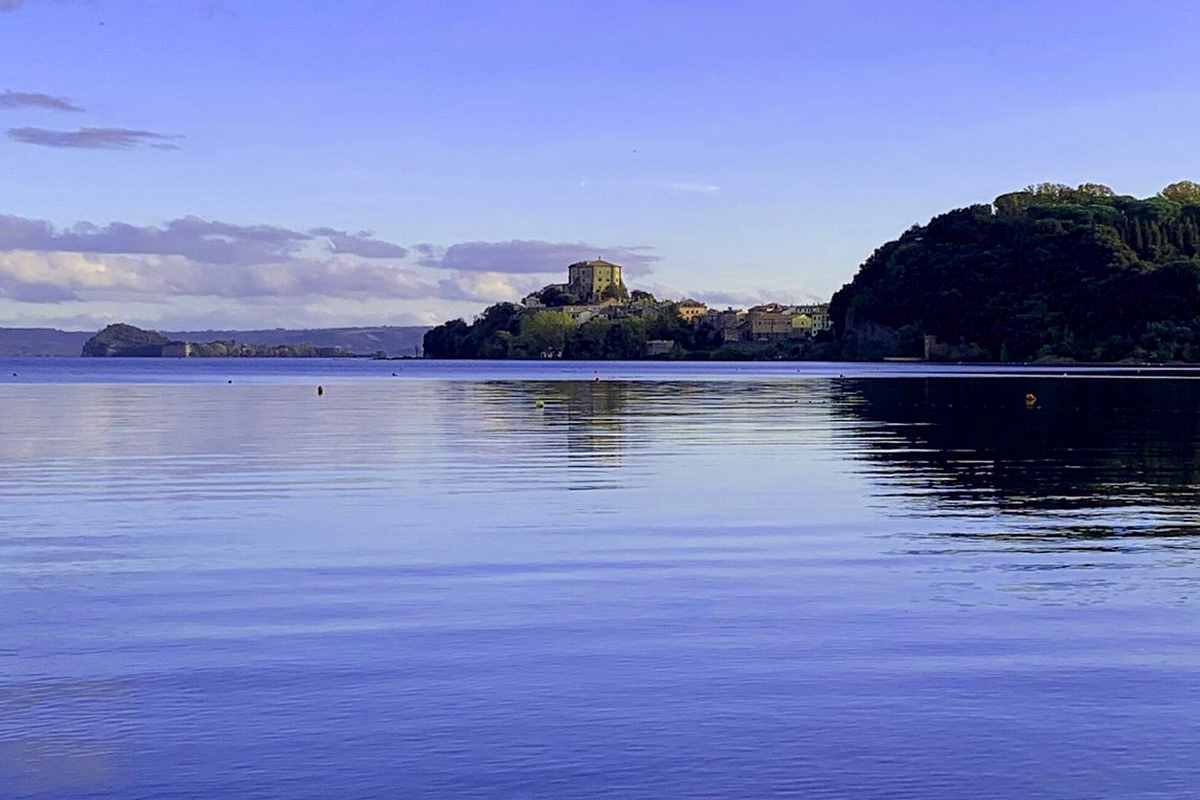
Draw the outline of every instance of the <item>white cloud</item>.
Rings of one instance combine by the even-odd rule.
[[[599,246],[582,242],[553,242],[537,240],[513,240],[501,242],[478,241],[455,244],[443,249],[435,248],[423,254],[419,263],[429,267],[467,271],[479,271],[499,273],[560,273],[571,263],[596,258],[601,258],[621,264],[629,270],[647,272],[659,258],[649,246]]]
[[[121,319],[170,327],[251,325],[379,324],[398,315],[410,321],[439,322],[450,316],[472,316],[484,306],[498,301],[514,301],[560,277],[571,262],[598,256],[624,264],[629,274],[646,273],[659,258],[648,246],[612,246],[532,240],[480,241],[441,246],[425,243],[406,247],[375,237],[371,232],[324,226],[301,230],[268,225],[244,225],[184,216],[161,225],[79,223],[61,228],[45,221],[0,214],[0,304],[16,311],[2,315],[5,321]]]

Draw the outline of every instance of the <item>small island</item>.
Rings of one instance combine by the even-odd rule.
[[[81,355],[85,357],[154,357],[245,358],[250,357],[283,358],[329,358],[354,357],[352,351],[339,347],[317,347],[309,344],[289,345],[256,345],[222,340],[200,343],[172,340],[156,331],[141,329],[131,325],[119,323],[107,326],[86,342],[83,346]]]

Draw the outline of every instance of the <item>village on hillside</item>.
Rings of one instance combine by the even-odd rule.
[[[424,356],[434,358],[500,358],[631,359],[652,358],[719,359],[804,358],[824,356],[832,337],[829,305],[768,303],[745,309],[711,308],[696,299],[660,300],[647,291],[627,289],[621,265],[600,258],[568,265],[566,282],[550,284],[526,296],[521,303],[499,303],[489,307],[470,323],[454,319],[430,330],[424,337]]]
[[[601,259],[570,264],[567,283],[551,284],[523,298],[522,306],[527,309],[554,309],[567,313],[577,326],[595,319],[649,318],[673,310],[683,321],[696,328],[703,327],[715,332],[721,344],[762,343],[794,338],[810,338],[831,328],[828,303],[795,304],[767,303],[744,309],[708,307],[705,303],[691,299],[676,301],[659,300],[649,293],[637,290],[629,292],[623,282],[623,266]],[[647,344],[647,355],[662,355],[673,349],[676,343],[671,340],[650,340]]]

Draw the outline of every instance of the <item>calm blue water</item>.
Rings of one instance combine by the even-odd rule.
[[[1200,477],[1200,382],[1185,374],[1044,374],[914,366],[87,360],[0,361],[0,798],[1188,798],[1200,783],[1200,553],[1196,487]]]

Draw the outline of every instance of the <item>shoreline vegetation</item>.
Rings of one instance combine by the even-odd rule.
[[[493,304],[473,321],[451,320],[428,331],[423,339],[426,358],[921,361],[1010,364],[1192,364],[1200,362],[1200,184],[1180,180],[1149,199],[1117,194],[1107,186],[1088,182],[1075,187],[1047,182],[937,216],[878,248],[828,303],[828,326],[801,326],[792,331],[765,328],[730,337],[722,312],[693,313],[695,301],[660,301],[645,292],[628,292],[619,279],[598,298],[579,297],[574,284],[552,284],[521,302]],[[742,313],[777,313],[765,305]]]
[[[598,317],[577,323],[567,312],[545,309],[530,309],[514,303],[499,303],[488,308],[471,324],[458,319],[432,329],[424,338],[424,358],[457,359],[509,359],[532,360],[554,358],[569,360],[674,360],[697,361],[803,360],[827,361],[838,360],[831,332],[782,337],[766,341],[726,341],[716,326],[689,323],[679,315],[678,302],[656,303],[655,308],[640,316],[611,319]]]
[[[381,325],[320,328],[275,328],[159,330],[162,335],[173,341],[192,342],[232,341],[243,344],[276,346],[308,344],[318,347],[341,347],[357,355],[367,357],[383,353],[390,357],[415,357],[419,356],[421,339],[430,326]],[[52,328],[0,328],[0,357],[17,358],[40,357],[80,357],[84,345],[97,331],[64,330]]]

